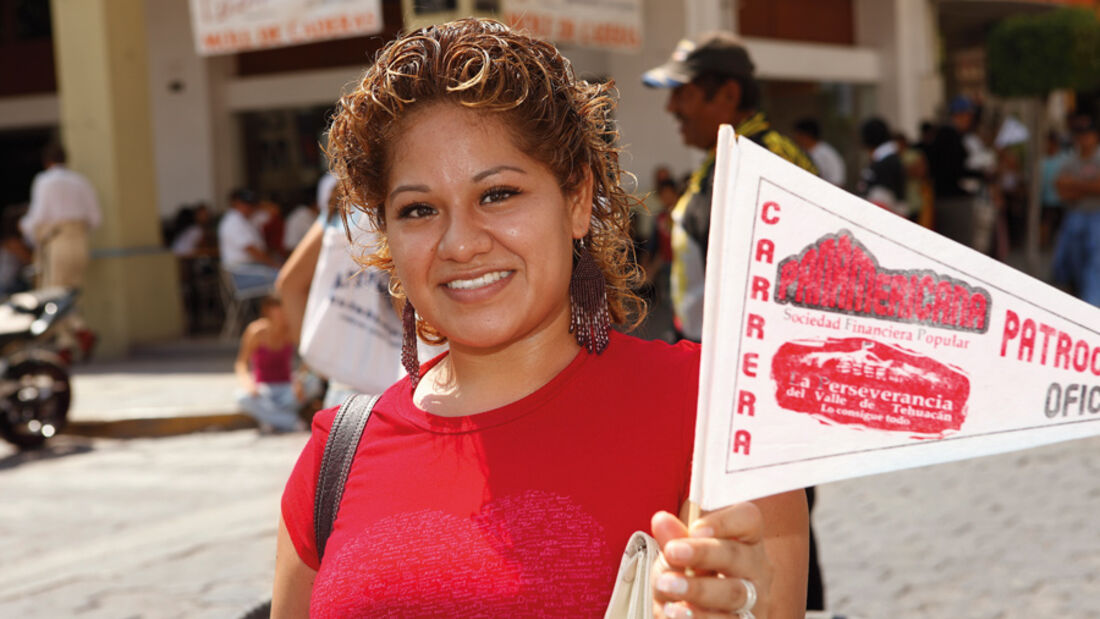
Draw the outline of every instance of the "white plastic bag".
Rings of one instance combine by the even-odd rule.
[[[375,269],[362,269],[352,258],[352,252],[363,253],[373,250],[374,233],[352,221],[352,242],[350,246],[345,231],[338,219],[326,225],[321,249],[309,294],[302,327],[299,351],[303,359],[319,373],[330,379],[345,383],[362,393],[380,394],[404,374],[400,361],[402,338],[402,324],[392,306],[387,289],[389,278],[387,274]]]

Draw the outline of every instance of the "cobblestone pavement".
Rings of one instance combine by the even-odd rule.
[[[279,494],[306,435],[259,436],[254,429],[153,439],[119,440],[58,436],[43,452],[27,455],[0,445],[0,539],[5,555],[0,564],[0,617],[43,618],[233,618],[269,594]],[[824,485],[814,515],[831,609],[852,619],[907,618],[1100,618],[1100,528],[1094,521],[1100,513],[1100,439],[1087,439],[1011,454]]]
[[[270,593],[279,495],[307,434],[261,436],[254,430],[128,441],[58,436],[44,452],[18,455],[0,446],[0,545],[5,551],[0,565],[0,617],[43,618],[235,618]]]
[[[1083,619],[1100,616],[1100,437],[1046,446],[1037,449],[852,480],[820,486],[814,520],[827,588],[828,607],[852,618],[1036,618]]]

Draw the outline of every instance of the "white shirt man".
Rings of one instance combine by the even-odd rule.
[[[222,218],[218,226],[218,237],[221,266],[230,273],[238,290],[257,288],[271,288],[277,275],[277,261],[269,255],[262,234],[250,219],[259,202],[255,194],[248,190],[240,189],[233,192],[231,199],[231,207]]]
[[[102,217],[99,205],[94,189],[88,180],[79,174],[58,163],[37,174],[32,183],[30,209],[20,222],[20,228],[26,237],[33,241],[37,240],[35,232],[40,227],[46,227],[62,221],[78,221],[85,222],[89,228],[96,228],[101,223]]]
[[[843,186],[846,179],[846,164],[836,149],[826,142],[819,141],[807,151],[809,155],[817,167],[822,178],[837,186]]]
[[[259,263],[248,250],[249,246],[264,252],[265,245],[262,235],[252,222],[237,209],[232,207],[222,218],[218,227],[219,250],[223,266],[230,267],[245,264],[255,264]]]
[[[846,165],[844,160],[835,148],[820,139],[821,131],[819,123],[814,118],[804,118],[795,123],[793,137],[796,143],[808,154],[818,170],[820,176],[834,185],[843,187],[846,180]]]
[[[89,258],[88,232],[101,224],[102,217],[99,204],[93,187],[86,178],[64,166],[64,153],[59,149],[46,155],[46,169],[34,178],[31,189],[31,202],[28,212],[19,222],[20,231],[35,245],[36,262],[39,269],[38,287],[62,286],[71,287],[82,287]]]

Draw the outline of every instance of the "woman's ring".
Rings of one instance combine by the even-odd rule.
[[[753,583],[745,578],[739,578],[745,589],[745,601],[740,608],[735,611],[739,619],[755,619],[751,611],[755,605],[757,598],[757,592]]]

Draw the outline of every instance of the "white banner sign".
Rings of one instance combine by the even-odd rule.
[[[202,55],[221,54],[284,46],[377,33],[383,28],[380,0],[191,0],[192,25],[198,53]]]
[[[559,43],[619,51],[636,52],[641,49],[643,25],[641,0],[504,0],[504,21],[513,27],[525,30],[535,36]]]
[[[1100,434],[1100,310],[832,186],[724,127],[720,133],[706,279],[704,330],[692,497],[704,510],[830,481],[985,455]]]

